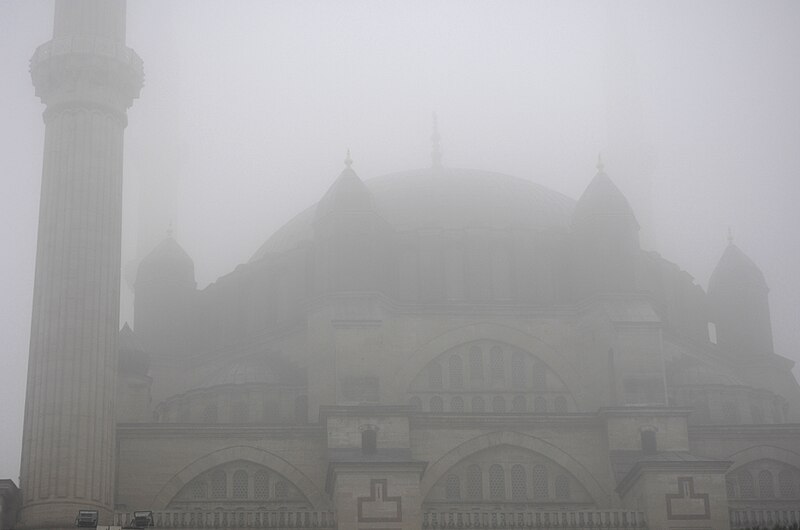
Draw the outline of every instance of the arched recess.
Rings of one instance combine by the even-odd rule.
[[[739,451],[728,456],[727,459],[733,461],[733,463],[727,472],[734,472],[739,468],[753,462],[760,460],[772,460],[784,463],[794,467],[800,470],[800,453],[794,452],[786,449],[773,446],[763,445],[759,445]]]
[[[612,494],[579,462],[567,453],[549,442],[521,433],[510,431],[499,431],[478,436],[456,447],[428,466],[420,484],[421,498],[425,499],[429,494],[432,487],[454,466],[464,459],[480,451],[500,445],[508,445],[530,450],[538,453],[560,465],[574,476],[587,490],[597,506],[610,506],[612,501]]]
[[[248,446],[233,446],[209,453],[195,460],[173,476],[158,492],[155,496],[152,503],[153,509],[158,510],[166,509],[171,500],[195,477],[223,463],[238,460],[248,461],[267,467],[284,476],[295,485],[316,509],[326,508],[329,503],[319,488],[304,474],[289,462],[265,450]]]
[[[552,346],[539,338],[507,325],[484,322],[469,325],[451,330],[440,335],[421,346],[402,365],[397,375],[393,380],[395,395],[402,396],[416,375],[438,356],[451,349],[466,343],[482,339],[503,342],[513,347],[526,351],[545,362],[560,378],[576,401],[579,410],[591,410],[582,390],[584,388],[578,371]]]

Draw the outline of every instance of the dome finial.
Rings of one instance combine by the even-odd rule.
[[[602,154],[598,152],[598,156],[596,168],[600,174],[604,172],[604,164],[602,158]]]
[[[347,150],[346,157],[344,161],[345,165],[348,169],[350,169],[353,163],[353,161],[351,157],[351,153],[349,147]]]
[[[731,245],[733,245],[733,237],[732,230],[730,226],[728,226],[727,235],[728,244]]]
[[[440,136],[438,128],[438,119],[435,110],[432,114],[433,126],[433,131],[431,136],[432,148],[432,152],[431,156],[432,160],[432,169],[442,169],[442,155],[440,143]]]
[[[170,220],[166,233],[166,234],[168,238],[172,238],[173,236],[173,222]]]

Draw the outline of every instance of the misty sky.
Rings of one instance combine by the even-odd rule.
[[[430,165],[431,111],[438,112],[445,165],[497,171],[530,179],[577,199],[594,174],[598,151],[603,153],[607,172],[631,199],[649,246],[690,273],[703,288],[724,248],[729,225],[737,245],[760,265],[769,285],[776,353],[800,360],[800,2],[584,2],[352,1],[283,2],[136,0],[128,4],[128,44],[145,60],[145,88],[129,113],[125,150],[124,268],[132,279],[136,261],[163,237],[172,223],[177,239],[194,259],[201,289],[249,259],[265,239],[292,216],[319,199],[343,167],[346,148],[350,148],[361,178]],[[52,36],[53,2],[42,0],[0,0],[0,209],[1,355],[0,477],[18,478],[44,127],[27,66],[34,49]],[[123,320],[132,319],[132,294],[123,289]]]

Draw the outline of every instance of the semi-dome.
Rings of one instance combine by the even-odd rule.
[[[519,229],[568,229],[575,202],[565,195],[523,179],[499,173],[475,170],[440,168],[396,173],[363,181],[375,202],[375,211],[395,229],[400,232],[424,229],[461,229],[468,228]],[[251,263],[270,253],[284,252],[313,239],[313,222],[318,205],[313,205],[298,215],[272,235],[251,258]]]

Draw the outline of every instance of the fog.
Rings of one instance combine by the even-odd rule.
[[[348,147],[361,179],[430,165],[432,112],[437,112],[444,166],[496,171],[528,179],[577,199],[594,174],[599,152],[609,175],[628,196],[643,228],[643,245],[679,265],[704,287],[726,245],[729,227],[736,244],[760,266],[769,285],[775,352],[800,362],[800,236],[800,5],[796,2],[369,2],[143,1],[128,2],[128,43],[144,60],[146,77],[141,96],[129,111],[125,138],[123,268],[130,281],[137,262],[165,236],[169,228],[194,260],[199,289],[246,262],[275,230],[321,197],[340,172]],[[27,67],[34,48],[52,37],[53,2],[8,0],[0,4],[0,171],[4,191],[0,195],[2,260],[0,264],[3,405],[0,409],[0,477],[18,477],[31,309],[44,126]],[[132,321],[132,292],[123,286],[121,321]]]

